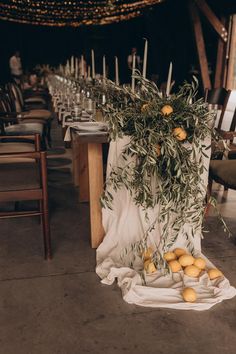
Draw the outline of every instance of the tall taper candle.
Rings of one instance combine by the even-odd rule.
[[[74,56],[71,56],[71,74],[75,73],[74,72]]]
[[[95,60],[94,55],[94,51],[92,48],[91,52],[92,66],[92,79],[95,79]]]
[[[70,65],[69,60],[67,60],[66,65],[66,71],[67,75],[70,75],[71,74],[70,69]]]
[[[136,56],[134,53],[133,57],[132,68],[132,76],[131,89],[134,94],[135,88],[135,79],[133,75],[135,74],[136,60]]]
[[[84,67],[84,58],[82,54],[81,57],[81,74],[83,78],[85,76]]]
[[[104,54],[103,59],[103,81],[106,77],[106,59]]]
[[[167,97],[169,96],[170,92],[171,83],[172,75],[172,62],[170,62],[168,76],[167,82],[166,93]]]
[[[118,61],[118,57],[115,56],[115,84],[118,85],[119,85],[119,72]]]
[[[79,78],[78,77],[78,59],[76,56],[75,61],[75,79]]]
[[[142,74],[143,78],[146,78],[147,66],[147,62],[148,46],[148,42],[146,38],[145,40],[144,52],[143,63],[143,72]]]

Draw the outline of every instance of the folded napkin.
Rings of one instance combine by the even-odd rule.
[[[94,132],[99,131],[106,131],[107,129],[107,124],[103,122],[99,122],[95,121],[96,122],[90,121],[86,121],[88,122],[77,122],[76,128],[79,130],[84,131]]]
[[[64,141],[71,141],[71,128],[74,128],[79,131],[84,135],[89,134],[107,134],[107,124],[103,122],[73,122],[72,124],[71,122],[67,129],[64,137]]]

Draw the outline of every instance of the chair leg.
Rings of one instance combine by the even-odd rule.
[[[39,221],[42,226],[43,224],[43,207],[42,200],[39,200],[38,205],[39,203],[39,210],[41,214],[40,215],[40,219],[39,220],[41,221]]]
[[[43,229],[44,245],[44,249],[45,259],[49,260],[50,259],[52,258],[51,239],[50,231],[49,216],[47,202],[44,200],[43,199],[42,206],[43,210],[42,217]]]
[[[49,220],[48,205],[48,201],[47,180],[47,172],[46,157],[46,153],[42,151],[41,156],[41,161],[42,183],[43,193],[42,202],[43,230],[44,244],[45,258],[47,259],[51,259],[52,257],[51,243],[50,228]]]

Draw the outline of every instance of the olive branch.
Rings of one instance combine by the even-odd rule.
[[[169,97],[161,97],[160,92],[155,84],[135,73],[135,77],[138,82],[138,91],[134,93],[128,88],[117,87],[111,82],[107,82],[106,89],[109,100],[113,104],[107,104],[104,110],[105,120],[108,124],[109,135],[112,140],[125,136],[129,136],[129,143],[122,152],[121,165],[113,167],[107,179],[104,191],[101,200],[102,206],[112,208],[112,202],[117,191],[122,188],[126,188],[137,205],[145,210],[159,204],[160,208],[156,221],[162,225],[161,241],[153,257],[155,264],[163,266],[163,253],[171,248],[186,223],[191,225],[191,237],[201,230],[204,213],[206,189],[203,184],[202,175],[205,169],[204,160],[207,156],[207,150],[209,146],[203,145],[206,138],[212,135],[211,124],[213,117],[203,99],[196,99],[198,84],[195,78],[191,84],[186,82],[180,88],[178,92]],[[141,240],[135,245],[130,245],[131,249],[140,254],[140,248],[147,248],[149,228]],[[189,250],[193,247],[191,240],[186,233]]]

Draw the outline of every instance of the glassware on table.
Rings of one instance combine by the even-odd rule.
[[[86,112],[89,116],[90,120],[93,120],[96,112],[96,102],[94,101],[90,98],[84,100],[84,108]]]
[[[81,118],[82,111],[82,107],[80,105],[76,104],[76,106],[75,104],[71,111],[71,114],[73,118],[73,121],[79,121]]]

